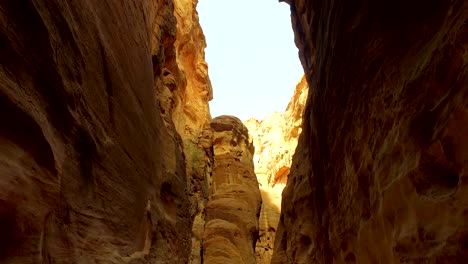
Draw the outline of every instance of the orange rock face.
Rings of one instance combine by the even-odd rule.
[[[205,207],[209,193],[209,181],[212,169],[212,133],[209,125],[211,118],[208,105],[208,101],[212,99],[212,90],[208,72],[207,64],[204,59],[205,38],[199,23],[196,8],[198,0],[174,0],[174,17],[173,24],[161,38],[166,47],[163,51],[154,53],[153,59],[164,62],[156,71],[160,77],[161,82],[156,84],[156,89],[162,110],[161,115],[169,129],[176,129],[183,141],[183,149],[186,160],[187,183],[190,206],[190,214],[194,221],[192,231],[192,252],[190,260],[192,264],[201,263],[201,241],[204,228]],[[161,31],[165,32],[164,26]]]
[[[164,83],[172,87],[164,68],[175,54],[173,44],[176,33],[176,21],[172,1],[108,0],[96,1],[53,0],[49,1],[1,1],[0,6],[0,34],[2,46],[0,53],[0,116],[3,124],[0,128],[0,263],[144,263],[156,261],[160,263],[187,263],[190,254],[191,218],[187,196],[185,164],[181,141],[171,121],[161,119],[159,105],[164,105],[163,97],[155,95]]]
[[[283,197],[281,219],[277,233],[273,263],[464,263],[468,257],[468,71],[468,1],[372,1],[368,2],[291,0],[292,20],[301,59],[311,88],[304,118],[304,125]]]
[[[256,246],[256,253],[257,263],[270,263],[273,252],[275,235],[280,216],[281,206],[281,194],[286,184],[290,169],[292,158],[296,148],[302,124],[302,116],[308,93],[308,86],[304,76],[297,84],[293,95],[284,113],[273,113],[263,120],[250,119],[245,122],[245,124],[253,141],[255,148],[254,162],[255,166],[255,172],[260,185],[260,189],[262,196],[262,204],[259,222],[260,226],[259,237]]]
[[[212,89],[210,80],[208,76],[208,66],[205,60],[205,55],[204,50],[206,46],[205,38],[200,25],[196,8],[198,0],[174,0],[175,15],[177,20],[177,30],[175,43],[176,55],[176,62],[179,69],[178,76],[179,88],[174,92],[176,100],[173,118],[177,131],[185,138],[187,134],[198,137],[200,132],[211,120],[208,103],[213,97]]]
[[[293,96],[290,101],[284,113],[275,112],[268,116],[263,120],[250,119],[245,122],[247,128],[255,146],[255,154],[254,156],[255,170],[257,177],[261,186],[273,186],[280,181],[287,179],[287,173],[285,173],[290,167],[293,154],[297,145],[298,138],[302,129],[302,117],[308,93],[308,85],[304,76],[296,85]]]
[[[231,116],[220,116],[212,120],[214,161],[213,173],[210,191],[210,197],[206,207],[206,220],[203,241],[203,263],[255,263],[255,245],[258,235],[258,217],[260,213],[261,197],[253,165],[253,146],[249,139],[248,131],[238,118]]]

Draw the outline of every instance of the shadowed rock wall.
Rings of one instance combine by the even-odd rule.
[[[317,1],[291,0],[292,22],[301,59],[310,86],[309,101],[305,112],[303,130],[293,162],[287,186],[283,193],[282,214],[277,234],[273,263],[464,263],[468,257],[468,97],[468,2],[463,0],[447,1]]]
[[[155,88],[160,87],[164,74],[161,67],[174,55],[173,44],[176,28],[173,5],[171,1],[104,0],[100,1],[23,0],[0,2],[0,114],[3,124],[0,131],[0,263],[148,263],[187,263],[190,251],[191,220],[186,184],[186,171],[181,141],[173,126],[165,126],[160,114],[161,97],[156,97]]]

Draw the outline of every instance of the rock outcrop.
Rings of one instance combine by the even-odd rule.
[[[304,124],[283,197],[281,217],[276,239],[273,263],[464,263],[468,257],[468,23],[468,2],[463,0],[445,1],[316,1],[290,0],[293,26],[302,64],[311,89],[304,117]]]
[[[295,87],[294,93],[284,113],[275,112],[260,121],[253,118],[246,121],[245,125],[248,129],[254,145],[255,149],[254,161],[256,174],[261,186],[273,186],[278,183],[286,183],[288,171],[291,165],[291,160],[296,148],[299,136],[302,130],[302,117],[308,93],[308,86],[304,75]]]
[[[182,79],[178,82],[182,84],[175,92],[177,99],[175,105],[175,109],[173,113],[173,118],[176,128],[183,138],[187,135],[198,137],[203,128],[211,122],[211,117],[208,102],[213,99],[213,95],[211,83],[208,74],[208,66],[205,60],[205,55],[204,50],[206,46],[206,42],[199,21],[198,15],[196,8],[198,0],[174,0],[175,11],[175,15],[177,19],[177,29],[175,45],[176,51],[176,60]]]
[[[203,263],[220,263],[225,264],[230,263],[234,264],[241,263],[255,263],[255,246],[258,236],[258,220],[261,203],[261,197],[256,176],[254,172],[253,159],[253,146],[249,139],[248,131],[238,118],[231,116],[220,116],[212,120],[211,125],[213,133],[214,166],[210,191],[210,197],[206,207],[206,220],[203,241]]]
[[[286,184],[291,165],[292,157],[296,149],[298,138],[301,132],[303,110],[305,106],[308,93],[308,86],[304,76],[297,84],[292,97],[284,113],[273,113],[263,120],[250,119],[245,122],[245,126],[248,128],[250,136],[253,140],[255,151],[254,159],[255,171],[258,180],[260,184],[260,189],[262,196],[262,204],[259,222],[260,227],[259,234],[259,238],[256,245],[256,256],[258,264],[270,263],[273,252],[275,235],[280,216],[281,206],[281,194]]]
[[[208,66],[204,59],[205,55],[204,50],[206,46],[206,42],[200,25],[196,8],[198,0],[173,0],[175,20],[169,20],[171,23],[161,30],[163,35],[162,38],[168,48],[154,52],[153,59],[159,62],[163,61],[160,68],[155,70],[162,76],[164,88],[159,88],[161,95],[163,112],[161,113],[171,119],[182,138],[196,138],[203,129],[211,120],[208,103],[213,97],[212,89],[210,80],[208,76]],[[162,20],[167,17],[159,17]],[[169,23],[166,19],[165,24]]]
[[[212,99],[212,89],[207,70],[207,64],[204,59],[204,50],[206,46],[205,38],[199,23],[196,7],[198,0],[174,0],[174,13],[175,19],[169,21],[164,16],[158,18],[171,25],[161,28],[163,42],[167,47],[163,50],[154,53],[153,60],[163,63],[154,71],[161,77],[161,83],[156,85],[156,91],[160,99],[161,114],[169,129],[176,129],[182,139],[186,163],[188,194],[190,202],[190,214],[194,220],[192,232],[192,251],[190,262],[194,264],[201,263],[201,241],[204,227],[205,207],[209,193],[209,180],[212,169],[212,133],[209,125],[211,118],[209,111],[208,101]]]
[[[199,198],[189,199],[187,194],[192,191],[191,175],[206,173],[206,162],[202,159],[201,173],[194,173],[184,164],[198,156],[206,158],[204,147],[210,149],[209,136],[203,135],[203,128],[210,120],[206,101],[211,98],[211,89],[203,60],[204,43],[194,7],[197,2],[151,0],[101,1],[56,0],[2,1],[0,5],[0,109],[2,124],[0,131],[0,263],[188,263],[190,254],[191,220],[198,210],[194,205]],[[177,132],[196,128],[195,154],[191,155]]]

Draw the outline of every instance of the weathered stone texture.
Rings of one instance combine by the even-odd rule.
[[[464,263],[468,257],[468,130],[468,2],[463,0],[445,1],[315,1],[291,0],[292,21],[301,58],[310,87],[310,99],[305,112],[303,129],[283,197],[281,220],[276,239],[273,263]]]
[[[209,193],[209,181],[212,169],[212,133],[209,125],[211,118],[208,105],[208,101],[212,99],[211,83],[208,76],[207,65],[204,59],[205,39],[198,20],[198,15],[196,10],[197,0],[173,0],[174,15],[170,21],[164,16],[157,16],[163,23],[162,29],[154,34],[164,43],[164,49],[153,50],[153,61],[162,62],[154,70],[159,77],[160,82],[155,84],[158,98],[160,98],[161,114],[168,128],[177,130],[183,141],[183,148],[186,161],[187,185],[190,204],[190,215],[193,220],[192,237],[192,251],[190,262],[194,264],[201,263],[201,246],[204,227],[205,207]]]
[[[260,189],[262,196],[262,204],[259,222],[260,227],[259,234],[259,238],[256,245],[256,256],[258,264],[270,263],[272,258],[276,231],[280,217],[282,192],[286,184],[292,160],[302,128],[302,117],[308,93],[308,86],[304,75],[297,84],[292,97],[284,113],[273,113],[266,118],[260,121],[253,119],[246,120],[245,124],[253,141],[255,148],[254,162],[256,175],[260,185]]]
[[[198,137],[201,131],[211,120],[209,109],[208,101],[213,99],[212,89],[210,80],[208,76],[208,66],[205,60],[205,55],[204,50],[206,46],[206,42],[200,25],[196,8],[198,0],[174,0],[175,14],[177,21],[177,27],[176,38],[174,43],[176,56],[174,61],[178,68],[176,72],[175,79],[177,84],[177,89],[173,91],[174,95],[174,101],[173,120],[177,130],[183,138]]]
[[[255,246],[258,236],[258,218],[260,213],[261,197],[253,165],[253,146],[249,139],[248,132],[246,128],[238,118],[231,116],[220,116],[212,120],[211,125],[213,133],[214,166],[209,200],[206,206],[206,221],[203,242],[203,263],[217,264],[238,263],[255,263]]]
[[[274,112],[262,120],[257,120],[253,118],[246,121],[245,124],[253,141],[255,148],[254,162],[255,166],[255,171],[260,184],[262,187],[273,186],[280,181],[286,183],[287,175],[286,171],[290,168],[292,157],[296,148],[299,136],[302,130],[302,117],[306,102],[308,93],[308,86],[304,75],[296,86],[293,94],[284,113]]]
[[[0,1],[0,116],[3,124],[0,130],[0,263],[187,263],[190,252],[191,225],[186,185],[186,171],[181,141],[174,128],[165,127],[159,113],[159,99],[154,95],[164,78],[162,67],[171,56],[171,39],[176,31],[172,1],[108,0],[92,1],[33,0],[29,1]]]

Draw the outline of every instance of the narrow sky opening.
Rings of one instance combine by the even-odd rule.
[[[210,110],[213,117],[226,114],[236,116],[245,121],[251,117],[262,119],[271,113],[276,111],[283,112],[292,96],[295,86],[303,74],[303,70],[298,57],[298,50],[294,42],[294,35],[292,30],[289,5],[285,3],[280,3],[276,0],[200,0],[197,7],[199,17],[207,42],[206,57],[209,67],[209,74],[213,87],[214,98],[210,103]]]

